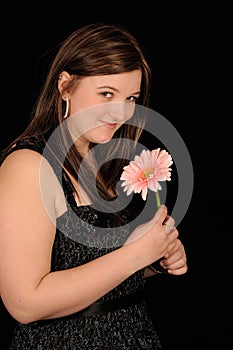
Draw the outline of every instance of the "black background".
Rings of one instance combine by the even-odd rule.
[[[229,71],[229,9],[222,6],[205,6],[196,2],[180,6],[166,3],[144,1],[138,4],[129,2],[71,2],[41,2],[17,5],[9,3],[2,10],[2,18],[6,18],[2,29],[1,52],[2,120],[0,146],[2,148],[24,129],[30,116],[30,112],[46,73],[47,68],[56,46],[74,30],[81,25],[96,21],[121,24],[134,34],[145,48],[153,74],[151,107],[169,120],[178,131],[187,146],[192,160],[194,172],[194,188],[192,200],[185,216],[178,228],[187,253],[189,270],[185,275],[177,277],[162,275],[149,279],[147,285],[147,299],[152,318],[156,326],[165,350],[175,349],[198,350],[214,349],[229,350],[233,348],[232,268],[232,239],[231,196],[230,114],[231,109],[227,109],[229,94],[226,89]],[[14,324],[14,321],[1,304],[1,343],[7,342]]]

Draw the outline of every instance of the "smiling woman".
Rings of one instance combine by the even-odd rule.
[[[117,186],[123,169],[134,152],[145,122],[144,118],[135,112],[136,102],[144,107],[148,105],[150,86],[150,68],[136,39],[123,28],[113,25],[95,23],[76,30],[61,44],[48,72],[47,77],[27,128],[1,153],[0,184],[0,291],[2,300],[6,308],[16,321],[16,326],[11,339],[10,350],[46,350],[50,349],[75,350],[119,350],[161,349],[161,344],[147,309],[143,296],[146,267],[164,256],[163,265],[171,275],[181,275],[187,272],[186,255],[175,228],[168,236],[165,223],[171,220],[165,206],[161,206],[152,219],[135,228],[134,220],[141,211],[144,205],[135,194],[129,203],[121,203],[121,193]],[[140,230],[140,237],[130,242],[130,237],[134,237]]]
[[[84,77],[77,83],[77,87],[68,92],[63,92],[64,88],[72,78],[67,72],[62,72],[58,83],[58,87],[62,97],[69,106],[67,108],[71,116],[76,115],[74,123],[74,117],[73,120],[72,130],[76,131],[75,145],[79,152],[88,152],[90,142],[97,143],[103,143],[109,141],[117,130],[122,126],[122,124],[132,117],[134,110],[136,101],[139,96],[142,72],[138,69],[133,71],[120,74]],[[92,107],[98,106],[95,111]]]

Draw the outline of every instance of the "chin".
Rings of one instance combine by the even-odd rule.
[[[101,141],[97,142],[100,144],[103,144],[108,143],[111,139],[112,138]]]

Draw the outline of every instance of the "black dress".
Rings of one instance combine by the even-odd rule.
[[[111,311],[96,313],[81,318],[78,313],[71,316],[25,324],[16,323],[9,350],[112,350],[138,350],[142,349],[149,350],[161,349],[161,345],[153,324],[148,314],[145,301],[142,300],[136,304]],[[105,214],[87,205],[78,207],[73,196],[72,185],[62,176],[62,183],[67,205],[67,211],[57,219],[57,227],[52,254],[51,271],[55,271],[67,269],[84,264],[109,252],[121,246],[129,234],[130,225],[124,225],[114,229],[115,221],[114,215]],[[143,290],[145,281],[143,277],[145,271],[141,269],[111,291],[102,297],[100,301],[114,300],[120,297],[133,294],[138,291]],[[42,154],[43,148],[37,143],[19,142],[14,149],[29,148]],[[131,220],[127,216],[127,210],[120,215],[126,222]],[[98,231],[98,227],[105,228]],[[53,166],[55,173],[57,169]]]

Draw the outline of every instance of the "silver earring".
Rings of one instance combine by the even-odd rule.
[[[66,104],[66,108],[65,113],[63,117],[63,119],[66,119],[68,117],[69,109],[69,99],[67,96],[65,100]]]

